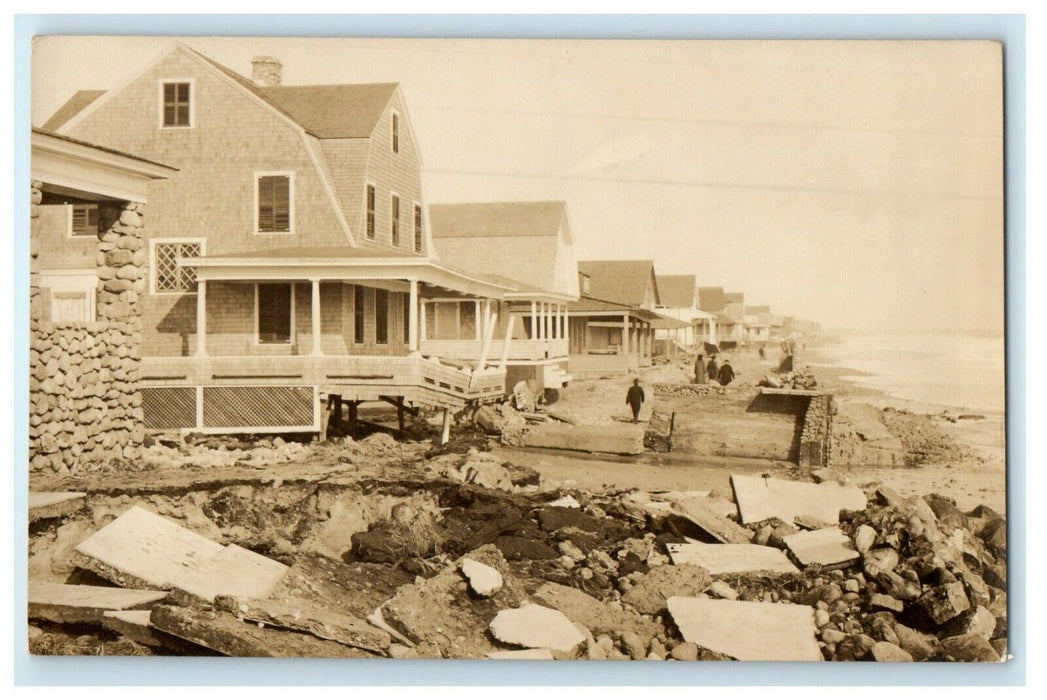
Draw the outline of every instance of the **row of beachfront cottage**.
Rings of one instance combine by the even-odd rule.
[[[657,277],[652,261],[578,262],[566,202],[425,204],[420,151],[399,84],[287,86],[281,82],[282,65],[270,56],[254,59],[250,79],[177,42],[136,77],[116,90],[80,90],[33,134],[33,337],[79,326],[101,333],[114,323],[131,338],[144,429],[212,432],[321,432],[328,407],[384,400],[404,412],[423,406],[443,408],[446,417],[470,404],[499,400],[521,380],[550,389],[564,386],[574,375],[626,371],[650,364],[659,336],[675,349],[786,332],[786,322],[757,307],[745,308],[741,296],[694,286],[694,277]]]

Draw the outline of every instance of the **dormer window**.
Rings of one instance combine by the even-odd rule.
[[[77,237],[81,236],[88,237],[92,237],[97,236],[99,230],[98,217],[98,204],[77,204],[71,206],[70,219],[70,235]]]
[[[256,232],[260,234],[288,234],[293,232],[293,173],[256,173]]]
[[[391,148],[394,154],[399,153],[399,115],[394,111],[391,116],[392,134]]]
[[[192,127],[191,81],[179,81],[162,83],[162,126],[165,128]]]

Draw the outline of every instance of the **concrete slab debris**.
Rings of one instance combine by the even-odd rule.
[[[550,502],[545,505],[554,507],[575,508],[581,508],[580,504],[572,495],[568,494],[560,498]]]
[[[79,492],[29,492],[28,507],[29,522],[65,516],[74,513],[84,506],[87,493]]]
[[[615,635],[630,632],[636,633],[645,639],[653,638],[658,632],[657,625],[636,614],[613,608],[579,589],[547,581],[534,594],[533,599],[541,604],[559,611],[568,617],[572,622],[577,623],[588,629],[594,635],[608,634]]]
[[[814,621],[814,609],[809,606],[685,597],[670,597],[667,602],[668,610],[685,640],[714,652],[725,654],[739,660],[766,661],[821,661],[823,658],[815,637],[817,631]]]
[[[114,610],[148,609],[167,597],[167,591],[145,590],[131,590],[112,587],[60,584],[30,581],[27,588],[28,608],[28,618],[61,623],[78,623],[101,622],[105,612]]]
[[[784,543],[802,565],[818,564],[824,566],[834,566],[858,559],[861,555],[854,547],[849,537],[845,535],[838,526],[817,530],[805,531],[784,537]]]
[[[753,532],[711,509],[703,501],[708,499],[686,499],[672,502],[671,513],[685,518],[709,536],[718,542],[728,544],[745,544],[752,540]]]
[[[239,596],[246,598],[264,598],[269,596],[288,570],[288,566],[231,543],[197,568],[187,570],[181,579],[173,583],[179,594],[210,603],[219,595]]]
[[[529,648],[543,648],[569,655],[577,651],[587,639],[565,615],[557,610],[534,604],[528,604],[519,608],[500,611],[490,623],[490,631],[495,638],[504,643]]]
[[[798,574],[799,570],[782,551],[773,547],[750,544],[742,544],[668,543],[666,548],[674,564],[693,564],[703,567],[712,575],[761,571],[785,574]]]
[[[218,596],[215,602],[217,609],[229,612],[246,621],[310,634],[318,638],[329,640],[377,653],[386,653],[391,643],[390,635],[360,619],[335,610],[316,608],[307,601],[291,599],[279,600],[270,599],[256,600],[226,596]]]
[[[310,634],[278,629],[264,625],[246,624],[233,614],[219,610],[165,605],[157,605],[152,610],[150,621],[156,628],[224,655],[239,657],[302,657],[325,658],[373,658],[376,654],[328,640],[320,639]]]
[[[198,569],[223,550],[223,546],[138,506],[133,507],[75,547],[73,562],[76,566],[90,570],[119,585],[132,588],[169,589],[184,579],[188,571]]]
[[[523,649],[519,650],[497,651],[487,653],[487,659],[500,660],[555,660],[552,652],[548,649]]]
[[[667,598],[675,596],[693,596],[706,591],[711,581],[708,571],[699,566],[689,564],[656,566],[636,582],[622,598],[623,603],[631,605],[642,614],[656,615],[665,610]]]
[[[867,503],[864,493],[856,487],[830,482],[818,484],[733,474],[731,480],[742,523],[747,524],[776,517],[790,523],[798,516],[808,516],[832,524],[839,523],[840,510],[863,510]]]
[[[521,439],[521,446],[525,447],[568,450],[629,455],[643,453],[644,426],[642,424],[618,423],[611,425],[587,426],[574,426],[549,422],[542,424],[526,432]]]
[[[150,621],[151,610],[122,610],[120,611],[106,611],[103,616],[102,625],[105,629],[115,632],[140,644],[151,647],[163,648],[178,655],[198,655],[209,652],[204,648],[158,629],[153,626]]]

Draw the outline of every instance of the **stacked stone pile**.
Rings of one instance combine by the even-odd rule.
[[[718,385],[708,384],[686,384],[664,383],[656,383],[654,386],[654,395],[662,397],[667,397],[684,398],[693,396],[724,395],[726,392],[726,388]]]
[[[800,442],[800,466],[809,467],[825,467],[831,464],[832,447],[831,443],[834,407],[832,394],[824,394],[810,397],[805,412]]]

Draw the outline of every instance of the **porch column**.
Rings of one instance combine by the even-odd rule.
[[[629,319],[627,314],[623,314],[622,327],[622,354],[629,354],[631,345]]]
[[[410,353],[418,350],[418,283],[417,279],[412,279],[408,282],[410,283],[408,322],[408,345]]]
[[[311,282],[311,323],[312,345],[310,354],[313,356],[319,356],[323,355],[322,346],[321,323],[320,284],[320,279],[313,279]]]
[[[551,339],[555,340],[559,338],[559,310],[558,305],[550,305],[552,325]]]
[[[533,340],[537,339],[537,325],[536,302],[532,300],[531,305],[531,328],[530,339]]]
[[[425,302],[421,301],[419,305],[420,307],[419,330],[420,340],[424,340],[427,339],[426,317],[425,308]]]
[[[197,286],[196,332],[196,349],[195,356],[204,358],[207,354],[206,349],[206,281],[198,279]]]
[[[507,365],[515,320],[515,315],[508,311],[508,321],[503,346],[502,353],[499,366],[500,370],[504,371]]]

